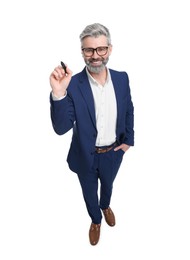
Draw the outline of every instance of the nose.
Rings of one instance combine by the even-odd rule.
[[[95,49],[92,56],[92,58],[96,58],[100,57],[97,53],[97,51]]]

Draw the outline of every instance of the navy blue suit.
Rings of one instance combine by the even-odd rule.
[[[55,132],[60,135],[64,134],[72,128],[73,132],[71,144],[67,159],[70,169],[78,174],[81,185],[83,189],[83,193],[86,203],[92,202],[93,199],[84,194],[91,192],[85,187],[90,187],[87,175],[91,172],[96,159],[95,146],[97,134],[94,101],[92,92],[85,68],[84,67],[83,71],[73,76],[67,90],[67,94],[65,98],[59,101],[55,101],[54,102],[50,94],[52,124]],[[124,143],[130,146],[134,146],[134,135],[133,124],[134,126],[133,104],[131,98],[128,76],[126,72],[119,72],[110,69],[111,78],[114,87],[117,105],[117,114],[116,137],[118,144]],[[93,218],[93,212],[89,213],[94,222],[100,222],[100,212],[98,217]],[[110,198],[106,203],[100,207],[105,208],[109,202]],[[111,191],[113,179],[110,185],[110,196],[111,198]],[[121,158],[124,154],[120,151],[119,153]],[[118,164],[117,170],[120,168]],[[89,207],[87,211],[90,211]],[[122,157],[120,161],[121,163]]]

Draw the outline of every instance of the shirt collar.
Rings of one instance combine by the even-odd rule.
[[[99,83],[92,77],[87,68],[86,66],[86,71],[89,81],[93,84],[99,85]],[[105,68],[107,69],[107,78],[105,84],[107,84],[111,79],[111,77],[109,69]]]

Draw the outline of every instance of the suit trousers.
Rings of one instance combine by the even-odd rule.
[[[86,205],[88,213],[92,221],[92,223],[97,224],[101,223],[102,215],[101,210],[107,209],[109,207],[112,195],[113,183],[117,174],[123,158],[124,152],[123,150],[114,151],[114,148],[108,152],[104,153],[95,153],[94,158],[94,162],[92,167],[90,171],[82,174],[78,174],[78,176],[82,190],[83,195]]]

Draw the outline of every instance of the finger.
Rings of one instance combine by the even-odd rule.
[[[73,73],[69,68],[67,65],[68,64],[65,64],[66,68],[66,76],[72,76],[72,72]],[[64,72],[65,73],[64,69],[61,67]]]
[[[66,70],[68,75],[72,75],[72,72],[67,66],[66,64]]]
[[[117,151],[123,148],[122,147],[121,144],[119,147],[118,145],[115,149],[114,147],[114,151]]]
[[[54,70],[59,76],[61,79],[65,74],[65,72],[63,68],[59,66],[54,69]]]
[[[68,68],[67,64],[65,64],[66,68],[66,74],[65,71],[62,66],[59,65],[59,66],[54,69],[57,71],[57,72],[62,74],[63,77],[64,75],[67,76],[71,77],[73,72]]]
[[[51,76],[57,80],[60,80],[61,76],[60,75],[57,71],[54,70],[51,75]]]

